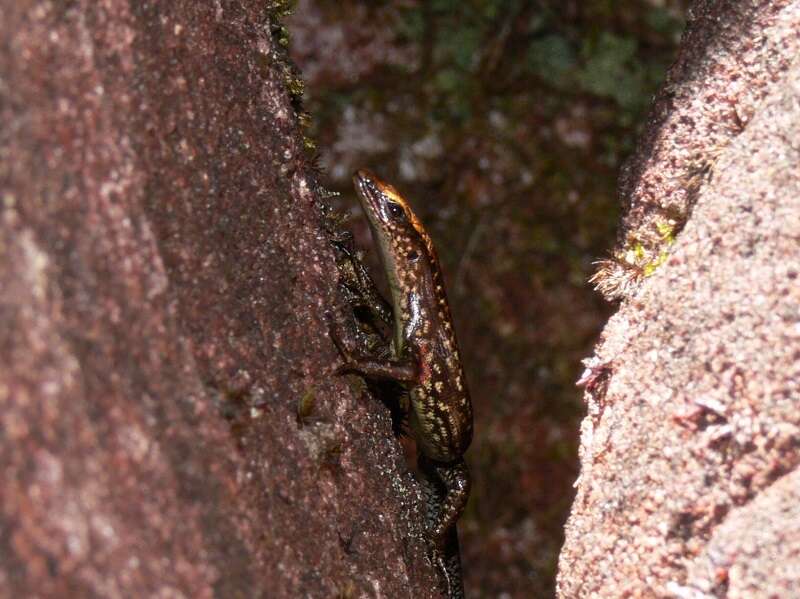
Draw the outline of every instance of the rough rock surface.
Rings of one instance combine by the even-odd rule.
[[[392,433],[387,410],[330,373],[338,357],[326,334],[323,312],[336,304],[334,260],[322,228],[320,207],[285,84],[286,73],[263,1],[167,2],[4,0],[0,3],[0,552],[0,596],[340,597],[430,597],[433,578],[421,555],[415,485]]]
[[[636,157],[621,181],[628,208],[622,239],[643,238],[670,209],[683,226],[675,231],[665,260],[636,286],[626,289],[622,306],[609,322],[584,377],[589,413],[582,426],[581,474],[560,560],[559,597],[683,597],[800,597],[800,532],[797,509],[800,453],[800,92],[800,2],[741,2],[697,2],[683,42],[682,52],[657,103]]]

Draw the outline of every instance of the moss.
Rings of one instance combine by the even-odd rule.
[[[286,70],[284,74],[286,87],[293,98],[302,99],[305,91],[305,84],[300,74],[292,68]]]
[[[295,8],[296,0],[270,0],[266,2],[266,8],[271,18],[276,19],[282,19],[291,14]]]
[[[309,418],[312,416],[316,406],[316,396],[313,389],[307,389],[303,394],[298,401],[296,414],[298,425],[302,426],[306,424]]]
[[[651,276],[666,262],[679,229],[679,221],[672,219],[656,220],[650,234],[629,238],[622,250],[609,259],[598,262],[598,269],[590,280],[601,293],[609,299],[619,299],[629,294],[643,279]]]
[[[305,83],[300,72],[289,59],[288,52],[291,41],[289,31],[281,21],[293,12],[295,5],[295,0],[273,0],[265,4],[270,23],[272,37],[276,45],[276,54],[282,73],[283,83],[290,97],[290,101],[302,133],[302,145],[308,155],[312,155],[316,150],[317,146],[315,142],[308,134],[311,124],[311,115],[303,108],[303,99],[305,91]],[[275,57],[260,55],[256,58],[260,67],[267,68]]]
[[[652,261],[647,264],[643,267],[643,276],[648,277],[652,275],[656,270],[660,266],[667,260],[668,254],[665,250]]]
[[[266,3],[266,8],[272,27],[272,35],[277,44],[286,50],[290,43],[290,35],[288,30],[281,22],[284,18],[288,16],[293,12],[295,5],[295,0],[272,0]]]
[[[661,236],[664,241],[670,245],[674,242],[675,238],[675,223],[671,221],[658,221],[655,226],[658,232]]]

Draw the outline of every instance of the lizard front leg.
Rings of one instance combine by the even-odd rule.
[[[340,281],[345,290],[349,303],[354,307],[365,308],[373,319],[386,325],[391,326],[393,319],[392,307],[381,294],[369,273],[355,254],[348,239],[344,241],[338,241],[333,243],[340,256],[337,262],[340,274]]]
[[[388,357],[368,356],[354,350],[344,341],[344,336],[341,329],[336,326],[333,322],[329,322],[329,333],[331,338],[344,359],[344,363],[335,370],[338,375],[348,373],[359,374],[371,380],[386,381],[394,381],[401,384],[414,382],[418,379],[419,367],[416,360],[408,359],[393,359]]]

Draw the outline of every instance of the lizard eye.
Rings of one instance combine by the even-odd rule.
[[[412,262],[418,261],[419,257],[419,253],[415,250],[410,250],[407,255],[407,259]]]
[[[398,218],[403,217],[405,213],[401,205],[394,202],[388,202],[387,205],[388,210],[392,217]]]

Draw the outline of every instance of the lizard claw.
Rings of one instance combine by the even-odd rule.
[[[333,374],[337,375],[347,374],[353,372],[353,363],[351,353],[341,336],[340,330],[335,321],[332,315],[328,310],[322,314],[327,322],[329,336],[336,347],[338,352],[344,360],[344,363],[338,366],[334,369]]]
[[[344,361],[349,361],[350,352],[349,351],[341,337],[339,331],[333,323],[329,321],[329,335],[341,356],[346,360]]]

